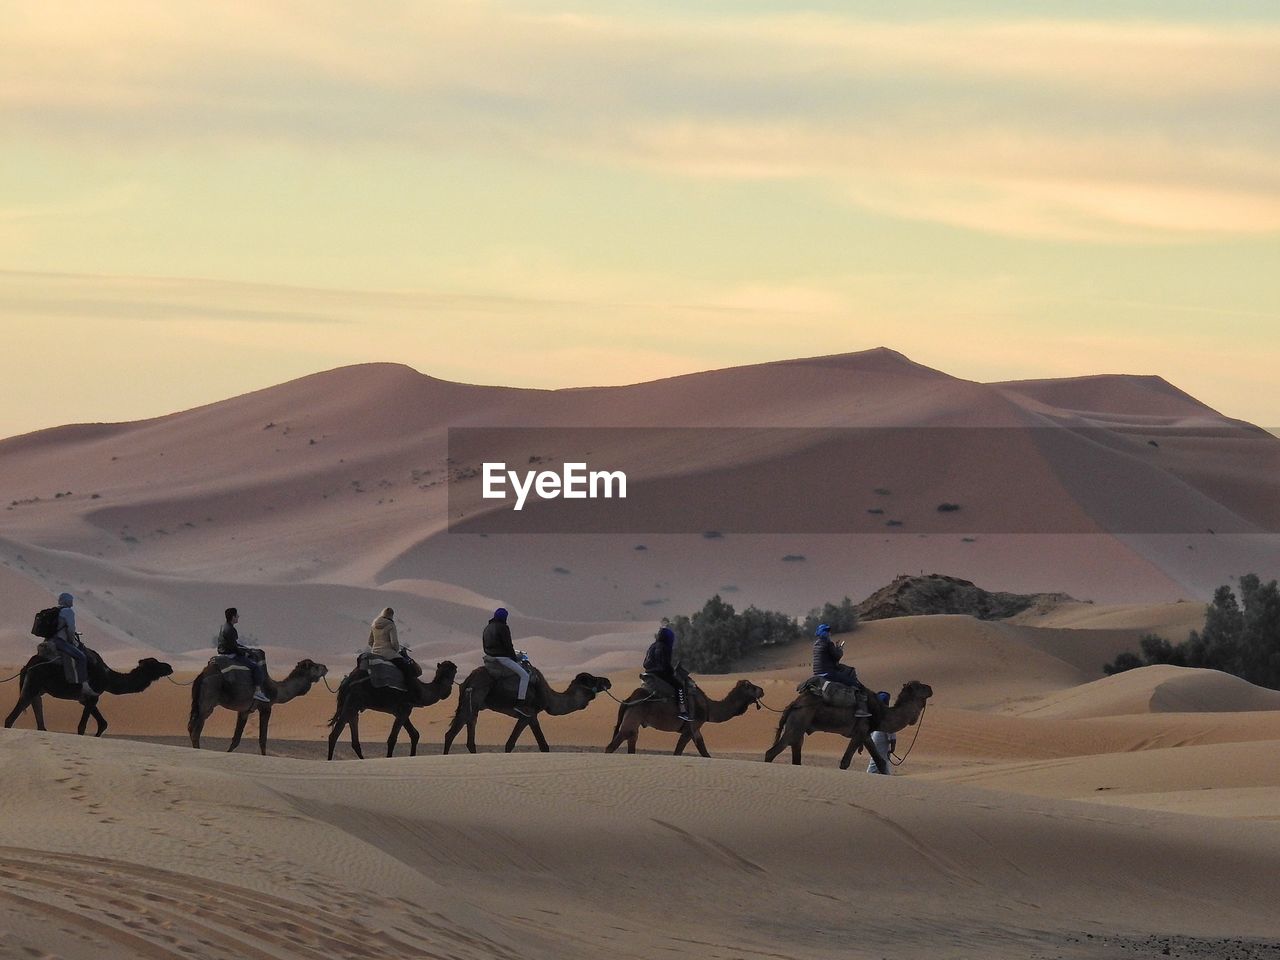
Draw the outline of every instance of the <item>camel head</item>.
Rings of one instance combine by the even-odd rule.
[[[585,672],[581,672],[574,679],[572,685],[582,687],[589,691],[593,696],[598,694],[611,688],[611,683],[607,678],[594,676]]]
[[[437,664],[435,678],[452,684],[456,677],[458,670],[456,664],[451,661],[444,661]]]
[[[733,690],[732,695],[740,697],[744,700],[744,704],[754,703],[757,709],[761,709],[760,701],[764,695],[764,690],[750,681],[745,679],[738,681]]]
[[[914,680],[905,684],[900,693],[896,702],[900,703],[909,699],[913,700],[917,700],[924,704],[933,694],[933,690],[931,686],[920,681]]]
[[[317,682],[327,674],[327,666],[308,659],[303,659],[296,664],[292,672],[295,675],[304,677],[312,683]]]
[[[173,674],[174,670],[170,664],[149,657],[140,660],[133,672],[141,678],[150,682]]]

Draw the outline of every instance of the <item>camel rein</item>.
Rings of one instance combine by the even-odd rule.
[[[911,743],[906,752],[900,759],[895,759],[895,754],[890,753],[888,759],[896,766],[901,766],[905,761],[914,747],[923,723],[924,715],[927,709],[927,702],[921,707],[921,713],[916,725],[917,727]]]
[[[12,676],[3,680],[0,680],[0,683],[5,683],[10,682],[15,679],[21,676],[21,670],[19,673]]]
[[[194,677],[190,680],[185,682],[174,681],[171,675],[166,675],[165,679],[167,679],[172,684],[183,687],[192,685],[198,677]]]
[[[657,695],[651,692],[645,697],[636,700],[628,701],[619,700],[610,690],[606,689],[604,692],[613,700],[622,706],[628,707],[652,701],[658,699]]]

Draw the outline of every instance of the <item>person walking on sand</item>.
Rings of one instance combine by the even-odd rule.
[[[250,649],[240,644],[236,627],[238,620],[238,609],[233,607],[225,610],[225,621],[217,635],[217,653],[232,658],[234,662],[250,669],[255,687],[253,698],[260,702],[270,702],[270,698],[264,692],[263,687],[265,680],[265,667],[262,661],[250,653]]]
[[[96,698],[97,694],[88,682],[88,658],[77,631],[75,612],[73,608],[74,598],[72,594],[65,592],[58,596],[58,623],[56,631],[50,639],[65,661],[73,666],[76,680],[81,686],[82,695],[87,698]]]
[[[857,693],[854,717],[865,718],[871,715],[867,708],[867,689],[858,679],[856,671],[853,667],[841,663],[843,652],[843,640],[838,644],[832,640],[830,625],[823,623],[816,628],[813,649],[812,669],[814,676],[852,687]]]
[[[482,637],[483,652],[486,660],[499,664],[517,677],[519,682],[517,700],[523,702],[526,698],[530,680],[530,674],[523,654],[515,650],[510,629],[507,622],[508,610],[500,607],[495,610],[493,615],[484,629]]]
[[[645,673],[653,676],[666,683],[674,690],[678,703],[679,719],[686,722],[690,721],[687,705],[686,674],[675,666],[673,657],[675,641],[675,633],[668,627],[664,626],[658,630],[654,640],[647,649],[642,668]]]
[[[871,740],[886,762],[885,775],[891,775],[892,767],[889,761],[891,755],[896,749],[897,735],[893,733],[878,730],[871,733]],[[891,698],[888,691],[879,691],[876,697],[887,707],[890,703]],[[873,757],[869,762],[867,772],[871,774],[881,774]]]

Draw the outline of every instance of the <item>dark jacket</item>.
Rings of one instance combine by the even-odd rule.
[[[516,659],[516,655],[509,626],[503,621],[491,619],[484,630],[482,641],[484,654],[491,657]]]
[[[674,676],[673,653],[673,644],[655,639],[648,648],[643,663],[643,672],[652,673],[667,678]]]
[[[828,680],[860,687],[856,672],[853,667],[842,665],[840,661],[844,651],[829,638],[819,638],[814,641],[812,667],[814,675],[825,676]]]
[[[240,652],[241,647],[238,641],[238,632],[233,624],[229,621],[224,623],[218,634],[217,643],[217,653],[221,655],[234,655]]]
[[[821,675],[835,671],[839,666],[843,653],[842,649],[833,642],[829,637],[825,638],[820,637],[815,640],[813,646],[812,668],[815,675]]]

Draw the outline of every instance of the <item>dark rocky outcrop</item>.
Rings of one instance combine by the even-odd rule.
[[[988,591],[967,580],[939,574],[918,576],[901,575],[888,585],[874,592],[856,607],[860,620],[864,621],[909,616],[945,614],[962,614],[985,620],[1006,619],[1035,606],[1074,601],[1072,597],[1063,593],[1020,594]]]

